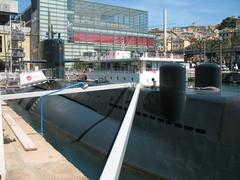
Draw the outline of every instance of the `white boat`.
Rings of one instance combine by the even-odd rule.
[[[148,53],[144,53],[142,56],[138,56],[130,57],[130,51],[111,51],[108,55],[98,58],[98,60],[92,61],[92,67],[87,74],[88,80],[107,81],[111,83],[137,82],[139,82],[146,86],[152,86],[154,85],[159,86],[159,68],[162,64],[171,63],[184,63],[184,59],[179,56],[170,55],[169,57],[165,56],[159,56],[153,57],[148,55]]]

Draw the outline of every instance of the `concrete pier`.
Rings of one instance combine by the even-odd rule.
[[[27,180],[31,179],[38,180],[51,180],[56,179],[65,180],[77,179],[83,180],[88,178],[82,174],[82,173],[69,162],[58,152],[38,133],[26,122],[19,116],[8,106],[4,105],[2,108],[3,120],[4,134],[5,140],[7,136],[8,142],[4,146],[5,157],[6,173],[6,179],[11,180]],[[5,118],[9,118],[10,115],[11,123],[18,127],[17,129],[21,128],[26,135],[20,135],[20,136],[13,131],[11,125],[7,122]],[[36,147],[31,150],[26,150],[21,142],[23,140],[26,144],[26,136],[30,139],[27,142],[32,141]]]

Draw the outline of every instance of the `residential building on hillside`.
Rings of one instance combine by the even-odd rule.
[[[179,39],[174,39],[172,42],[172,51],[175,52],[182,52],[184,55],[185,48],[189,46],[190,45],[190,41],[189,41],[185,39],[177,38]]]
[[[164,31],[162,29],[156,28],[154,29],[152,29],[147,33],[152,34],[156,36],[156,48],[161,52],[165,51],[164,50],[163,43],[164,45],[163,41],[164,37]],[[172,30],[168,29],[166,32],[166,37],[167,41],[166,46],[167,46],[166,48],[167,52],[170,52],[171,50],[171,41],[176,38],[177,38],[177,36]]]
[[[240,18],[239,15],[236,21],[236,29],[240,29]]]
[[[190,41],[189,41],[187,36],[183,36],[183,34],[179,33],[179,34],[172,30],[168,29],[167,32],[167,36],[166,34],[167,40],[167,52],[183,53],[185,48],[190,45]],[[156,28],[157,29],[152,29],[148,32],[151,34],[154,34],[156,37],[156,41],[157,47],[160,52],[163,52],[164,49],[163,46],[164,33],[163,30]]]
[[[225,28],[225,29],[219,31],[219,36],[223,38],[224,39],[228,39],[233,38],[240,37],[240,29]]]

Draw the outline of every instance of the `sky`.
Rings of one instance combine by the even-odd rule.
[[[197,25],[208,25],[221,23],[224,18],[231,16],[240,16],[240,0],[87,0],[102,3],[115,5],[127,7],[144,10],[148,11],[149,21],[149,27],[162,27],[163,21],[163,9],[166,8],[168,13],[168,27],[181,26],[188,26],[194,23]],[[19,0],[19,12],[30,5],[30,0]]]

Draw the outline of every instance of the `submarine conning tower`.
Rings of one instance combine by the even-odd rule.
[[[39,43],[39,58],[47,61],[45,65],[45,68],[50,69],[52,70],[53,74],[52,73],[53,78],[62,79],[64,79],[64,42],[60,38],[58,39],[48,39],[44,40]]]

